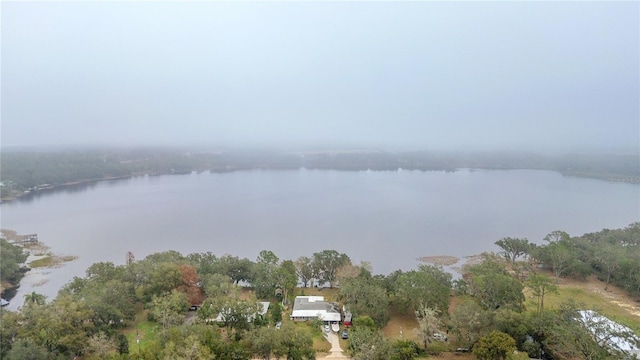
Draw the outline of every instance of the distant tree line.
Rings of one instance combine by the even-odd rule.
[[[497,241],[500,253],[484,253],[478,261],[467,263],[462,270],[462,277],[455,280],[439,266],[423,264],[410,271],[397,270],[387,275],[373,275],[367,263],[353,264],[348,255],[332,250],[325,250],[293,260],[281,260],[273,251],[261,250],[255,260],[228,255],[219,256],[209,252],[183,255],[175,251],[156,253],[138,261],[130,252],[124,265],[103,262],[90,265],[84,277],[76,277],[66,285],[50,303],[38,293],[28,294],[21,312],[0,311],[0,357],[4,359],[61,359],[80,355],[85,359],[247,359],[260,358],[315,359],[314,337],[320,337],[320,323],[295,324],[285,320],[279,330],[273,325],[283,320],[294,293],[319,285],[337,288],[336,300],[354,315],[346,350],[353,359],[405,360],[458,348],[471,350],[478,359],[525,359],[529,358],[562,359],[623,359],[626,355],[620,348],[606,347],[594,340],[594,334],[614,335],[592,318],[579,320],[579,304],[563,304],[552,309],[545,307],[545,298],[557,291],[556,280],[565,277],[584,277],[594,273],[604,281],[618,284],[637,296],[640,285],[640,224],[635,223],[624,229],[606,230],[573,238],[561,230],[547,234],[544,245],[535,246],[526,239],[508,237]],[[146,340],[143,347],[130,348],[122,329],[141,320],[135,318],[142,313],[155,327],[156,339]],[[408,331],[408,337],[392,341],[382,331],[393,312],[414,318],[417,325]],[[258,299],[271,301],[268,314],[258,317]],[[192,321],[184,322],[187,309],[194,304],[198,306]],[[535,306],[527,308],[525,293],[535,298]],[[621,331],[615,335],[633,340],[634,333]]]
[[[181,174],[196,171],[212,171],[221,172],[251,169],[296,169],[304,167],[312,169],[360,170],[394,171],[400,169],[430,171],[454,171],[459,168],[498,169],[534,169],[555,171],[570,175],[636,183],[640,183],[640,157],[636,154],[612,155],[581,155],[544,156],[535,154],[502,152],[482,153],[429,152],[422,151],[406,152],[363,151],[343,152],[324,151],[320,152],[232,151],[202,152],[160,148],[156,149],[126,149],[31,152],[3,151],[0,166],[1,182],[0,195],[5,199],[21,195],[28,191],[36,191],[61,185],[140,175]]]

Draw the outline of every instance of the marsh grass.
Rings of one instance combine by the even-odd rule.
[[[49,268],[61,266],[63,262],[68,262],[77,259],[77,256],[61,256],[49,255],[47,256],[33,261],[28,264],[31,268]]]
[[[52,256],[46,256],[46,257],[36,260],[33,261],[28,264],[31,268],[52,267],[54,263],[54,260]]]

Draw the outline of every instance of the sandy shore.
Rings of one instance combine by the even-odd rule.
[[[40,286],[46,284],[50,280],[51,272],[49,269],[50,268],[43,267],[39,268],[31,268],[25,275],[21,281],[21,284],[28,284],[34,287]],[[43,259],[49,257],[49,255],[43,254],[39,255],[35,255],[30,252],[26,262],[28,264],[34,261]]]
[[[74,260],[77,257],[67,256],[62,256],[53,254],[48,246],[41,242],[25,243],[19,245],[29,254],[25,263],[31,269],[26,272],[19,285],[27,285],[30,287],[37,287],[46,284],[51,278],[51,269],[62,266],[65,262]],[[12,241],[21,240],[21,236],[16,231],[5,229],[1,229],[0,231],[5,239]],[[44,259],[50,259],[45,263],[48,265],[35,267],[31,266],[32,263]]]

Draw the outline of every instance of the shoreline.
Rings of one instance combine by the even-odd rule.
[[[27,259],[20,266],[25,269],[23,275],[15,285],[2,289],[3,298],[11,303],[8,305],[15,308],[16,298],[22,286],[36,288],[45,285],[52,279],[52,269],[63,267],[68,262],[76,260],[78,256],[69,256],[56,254],[50,251],[50,247],[40,241],[33,243],[17,243],[11,242],[19,240],[21,236],[16,231],[7,229],[0,229],[3,239],[7,240],[10,244],[21,247],[27,254]],[[19,299],[16,301],[22,303],[24,299]]]
[[[125,176],[108,177],[99,179],[83,180],[54,185],[48,185],[45,187],[36,188],[27,190],[21,193],[17,193],[10,196],[0,198],[0,203],[5,202],[10,202],[28,197],[29,196],[44,194],[44,193],[57,191],[68,187],[92,184],[93,183],[98,183],[103,181],[120,180],[129,179],[138,176],[143,176],[141,175],[127,175]]]
[[[6,197],[0,197],[0,203],[6,202],[10,202],[32,196],[60,190],[68,187],[92,184],[104,181],[121,180],[129,179],[142,176],[183,175],[195,172],[199,172],[207,171],[216,173],[221,172],[233,172],[251,170],[270,170],[274,171],[287,170],[298,170],[302,169],[319,170],[354,171],[354,172],[365,171],[372,171],[381,172],[405,170],[410,171],[437,171],[456,172],[463,169],[476,170],[502,171],[509,170],[526,170],[549,171],[565,176],[577,178],[598,180],[613,183],[623,184],[640,185],[640,176],[626,176],[622,175],[605,173],[601,174],[595,174],[565,171],[561,171],[550,169],[522,168],[458,168],[451,170],[439,169],[431,169],[431,170],[403,168],[391,169],[368,169],[364,170],[359,168],[348,169],[328,167],[313,167],[309,168],[301,166],[288,168],[276,167],[251,167],[247,168],[215,169],[204,170],[200,169],[194,169],[187,172],[172,172],[152,173],[134,174],[86,180],[81,180],[54,185],[49,184],[27,190],[21,193],[17,193]]]

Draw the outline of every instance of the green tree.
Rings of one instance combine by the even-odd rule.
[[[426,265],[420,265],[417,271],[409,271],[401,274],[397,279],[394,301],[402,312],[409,310],[413,312],[419,310],[423,306],[445,310],[448,309],[451,286],[451,274],[445,273],[441,267]]]
[[[491,330],[497,330],[510,335],[515,340],[517,344],[522,344],[529,338],[526,336],[530,334],[530,324],[529,322],[531,314],[507,308],[501,308],[492,312]]]
[[[201,285],[203,289],[204,293],[206,297],[215,298],[220,297],[227,296],[239,290],[237,285],[225,274],[213,273],[211,274],[206,274],[201,277]]]
[[[293,261],[289,260],[284,260],[276,270],[274,276],[277,286],[282,292],[282,300],[284,304],[288,303],[289,294],[293,292],[296,287],[297,283],[296,269]]]
[[[410,340],[397,340],[391,347],[391,360],[411,360],[419,356],[419,350],[418,346],[414,341]]]
[[[46,296],[38,293],[34,291],[33,290],[30,294],[26,294],[24,295],[25,301],[24,305],[28,306],[37,305],[35,306],[44,305],[46,302]]]
[[[524,300],[523,287],[518,279],[510,275],[506,270],[504,263],[498,258],[486,253],[481,263],[465,267],[465,277],[468,283],[470,293],[480,305],[487,309],[493,310],[498,308],[507,306],[516,309],[521,309]]]
[[[368,327],[355,327],[355,325],[350,334],[349,344],[347,350],[348,354],[355,360],[386,360],[390,358],[391,352],[391,346],[385,337],[382,332],[373,330]]]
[[[181,324],[184,320],[184,312],[188,307],[189,305],[187,297],[184,293],[173,289],[170,293],[165,293],[161,295],[154,295],[150,304],[150,311],[154,319],[162,325],[163,329],[167,329],[169,326]]]
[[[274,352],[283,351],[277,348],[282,347],[281,340],[276,329],[265,327],[260,327],[253,330],[250,335],[251,349],[254,355],[261,359],[270,360]]]
[[[328,283],[331,288],[336,278],[336,273],[340,267],[346,264],[350,264],[351,262],[350,258],[345,254],[341,254],[334,250],[323,250],[322,252],[314,253],[313,258],[312,265],[318,277],[318,280],[324,283]]]
[[[279,302],[275,304],[271,304],[268,311],[271,319],[272,323],[275,324],[278,322],[282,321],[282,306]]]
[[[93,265],[88,269],[86,278],[75,278],[58,293],[73,297],[77,301],[81,301],[93,311],[92,323],[100,330],[109,332],[111,327],[120,327],[125,325],[126,321],[133,320],[135,316],[135,304],[136,298],[133,284],[130,280],[129,274],[121,267],[116,267],[109,263],[98,263]]]
[[[636,255],[628,255],[621,259],[621,268],[619,272],[622,275],[621,284],[625,288],[636,297],[637,301],[640,301],[640,251],[636,250]]]
[[[178,264],[176,263],[163,262],[154,266],[149,275],[149,276],[145,293],[149,296],[152,296],[171,291],[181,285],[183,281],[183,277]]]
[[[111,356],[116,354],[117,350],[116,344],[114,340],[110,338],[103,332],[98,332],[89,338],[87,342],[86,348],[86,352],[104,360],[110,358]]]
[[[544,306],[544,298],[547,293],[557,293],[558,289],[553,280],[544,274],[540,274],[534,273],[529,278],[526,283],[533,293],[538,299],[537,305],[537,309],[538,313],[542,313]]]
[[[210,274],[219,273],[223,273],[220,270],[219,261],[218,257],[214,254],[210,252],[204,253],[196,253],[188,254],[187,258],[190,264],[196,268],[197,272],[200,276],[204,276]]]
[[[104,283],[110,280],[119,279],[124,279],[125,268],[121,267],[116,267],[113,263],[109,262],[99,262],[93,264],[87,268],[86,272],[86,279],[90,280],[95,282]]]
[[[200,342],[196,335],[191,334],[178,341],[170,340],[165,346],[163,359],[180,360],[205,360],[212,359],[212,354],[210,350]]]
[[[23,273],[20,266],[27,260],[28,255],[21,247],[10,243],[4,239],[0,239],[0,281],[7,281],[12,284],[17,284],[22,277]]]
[[[245,258],[241,259],[237,256],[225,255],[218,260],[219,272],[226,275],[231,278],[234,283],[237,284],[243,281],[252,281],[252,272],[254,264],[251,260]]]
[[[313,348],[313,337],[307,328],[299,328],[290,323],[284,323],[281,329],[280,336],[283,348],[283,356],[285,356],[287,360],[315,360],[315,351]]]
[[[563,231],[559,230],[555,230],[548,234],[547,234],[543,240],[552,243],[566,242],[570,241],[570,235],[567,233]]]
[[[132,284],[118,279],[113,279],[102,284],[96,283],[91,283],[79,294],[75,298],[79,300],[84,300],[88,307],[91,308],[94,314],[93,319],[94,324],[104,330],[111,327],[121,327],[126,325],[126,321],[132,321],[135,317],[135,299],[134,289]]]
[[[47,360],[62,359],[64,358],[48,351],[46,347],[37,344],[28,339],[18,339],[2,358],[8,360]]]
[[[269,298],[273,296],[278,285],[278,279],[276,275],[279,259],[272,251],[262,250],[259,255],[254,265],[252,279],[252,284],[257,297],[260,298]]]
[[[625,250],[622,246],[616,245],[610,243],[606,243],[599,246],[596,254],[595,259],[599,267],[605,275],[606,283],[609,284],[611,280],[611,276],[620,269],[621,264],[621,260],[625,255]]]
[[[14,312],[2,309],[0,312],[0,359],[5,359],[10,349],[11,349],[23,328],[23,318],[22,313]]]
[[[83,353],[88,338],[94,332],[94,326],[92,322],[93,312],[84,302],[76,301],[73,297],[66,295],[57,297],[52,303],[39,306],[31,306],[23,308],[18,338],[29,339],[37,345],[45,347],[48,351],[70,356]]]
[[[309,283],[314,277],[314,275],[311,258],[302,256],[295,261],[296,273],[299,279],[302,283],[305,288],[307,287]]]
[[[516,343],[514,339],[507,334],[497,331],[492,331],[491,333],[480,338],[473,348],[473,354],[480,360],[506,360],[508,355],[513,354],[516,350]]]
[[[349,309],[355,317],[366,315],[372,318],[378,326],[382,326],[389,320],[389,308],[390,300],[381,282],[367,275],[363,275],[355,278],[345,280],[341,287],[339,294],[340,298]]]
[[[565,276],[569,271],[575,260],[575,253],[573,253],[567,243],[563,242],[552,242],[546,245],[538,247],[537,254],[538,259],[552,268],[556,284],[558,283],[560,277]]]
[[[129,343],[127,338],[124,334],[120,333],[116,335],[116,342],[117,350],[119,354],[128,354],[129,352]]]
[[[502,249],[501,254],[513,264],[516,260],[519,257],[527,254],[531,248],[531,244],[529,242],[526,238],[517,238],[505,237],[495,242],[495,244],[499,246]]]
[[[432,341],[434,337],[434,334],[439,332],[442,325],[441,321],[438,317],[438,311],[423,305],[422,307],[415,311],[417,322],[418,320],[418,328],[415,329],[415,332],[418,337],[423,343],[425,350],[429,347],[428,346]]]
[[[458,336],[458,340],[467,347],[471,347],[479,338],[488,333],[490,322],[490,314],[475,302],[468,300],[458,305],[453,311],[451,315],[451,323],[453,330]]]
[[[366,327],[372,330],[373,331],[377,329],[376,323],[375,322],[371,317],[366,315],[361,315],[363,316],[358,316],[354,318],[353,319],[353,324],[354,328],[362,328]]]

